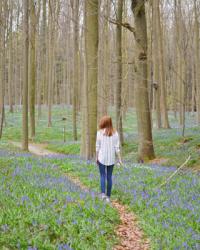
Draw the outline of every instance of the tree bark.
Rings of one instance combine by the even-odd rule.
[[[24,62],[23,89],[23,112],[22,117],[23,121],[22,138],[22,149],[26,151],[28,151],[28,68],[29,48],[29,35],[28,37],[29,31],[29,18],[28,14],[29,10],[29,0],[25,0],[23,1],[24,13],[24,57]]]
[[[166,98],[167,98],[166,90],[165,71],[165,63],[164,46],[163,31],[161,26],[160,7],[160,0],[159,1],[157,0],[157,7],[156,9],[158,21],[158,31],[159,49],[159,56],[160,74],[160,81],[161,91],[160,95],[161,99],[160,98],[161,106],[161,111],[162,123],[162,127],[167,129],[170,128],[168,116],[167,106],[167,102]]]
[[[120,141],[122,145],[124,140],[123,137],[122,118],[122,27],[121,25],[117,25],[116,30],[116,56],[117,62],[116,73],[117,79],[116,88],[116,92],[115,90],[116,95],[115,100],[116,100],[115,104],[116,120],[116,127],[118,131],[120,137]],[[123,3],[123,1],[122,0],[118,0],[117,5],[117,21],[118,23],[122,23]]]
[[[5,13],[4,14],[3,11],[3,1],[0,1],[0,20],[2,20],[2,24],[0,27],[0,94],[0,112],[1,116],[0,123],[0,139],[2,138],[3,132],[4,115],[4,104],[5,86],[5,22]],[[5,9],[4,8],[4,13],[5,11]]]
[[[45,88],[47,85],[46,81],[47,63],[47,58],[46,33],[46,4],[47,6],[46,0],[43,0],[42,3],[42,19],[41,44],[42,47],[41,52],[42,52],[41,57],[41,82],[39,83],[38,90],[38,118],[40,118],[42,113],[42,104],[44,104],[45,98]]]
[[[151,121],[149,103],[148,89],[147,78],[147,32],[145,10],[145,0],[132,0],[132,10],[134,15],[135,25],[135,37],[136,41],[135,46],[136,46],[135,73],[136,77],[135,90],[135,101],[137,117],[137,121],[139,137],[138,158],[139,161],[143,161],[155,158],[153,143]]]
[[[162,126],[161,121],[160,100],[161,89],[160,80],[160,73],[159,54],[159,47],[158,28],[158,18],[157,5],[159,4],[158,0],[153,0],[152,9],[152,14],[153,38],[153,82],[155,97],[156,115],[157,127],[159,130]]]
[[[200,51],[199,44],[200,40],[199,29],[199,23],[197,9],[197,5],[196,0],[194,2],[195,24],[195,67],[196,83],[197,99],[196,97],[197,103],[197,122],[200,126]]]
[[[30,50],[30,56],[29,79],[29,102],[30,122],[30,131],[31,137],[32,139],[35,135],[35,104],[36,84],[36,59],[35,61],[36,54],[35,56],[36,48],[36,13],[34,0],[31,0],[30,5],[30,44],[29,42]]]
[[[73,84],[73,92],[72,105],[73,109],[72,113],[73,119],[72,117],[73,125],[73,137],[76,142],[77,138],[77,101],[78,93],[79,75],[79,33],[79,0],[76,0],[72,2],[73,9],[74,27],[74,60],[73,77],[74,75]]]
[[[86,85],[87,93],[87,102],[86,109],[87,107],[86,130],[86,140],[87,144],[86,149],[86,158],[89,159],[93,158],[95,154],[95,146],[97,126],[97,91],[98,61],[97,56],[98,58],[98,4],[99,0],[87,0],[85,3],[85,28],[86,26],[85,35],[85,40],[86,62],[86,70],[87,78],[86,76],[87,81]]]
[[[52,0],[51,2],[50,0],[49,5],[50,3],[49,8],[51,8],[51,13],[49,13],[49,19],[48,26],[49,24],[48,31],[49,38],[48,47],[48,127],[51,127],[52,125],[52,107],[53,101],[54,79],[54,50],[55,42],[54,31],[55,33],[54,26],[54,18],[55,4]]]
[[[9,1],[10,15],[10,20],[9,37],[9,62],[8,79],[8,85],[9,103],[9,110],[12,114],[13,112],[13,92],[14,88],[13,81],[13,7],[11,1]]]

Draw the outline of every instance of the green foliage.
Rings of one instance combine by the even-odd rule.
[[[49,144],[46,148],[53,151],[64,154],[71,154],[76,155],[80,154],[80,144],[62,144],[64,143],[60,144],[59,143],[55,144]]]

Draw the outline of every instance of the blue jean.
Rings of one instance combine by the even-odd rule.
[[[100,174],[100,178],[101,192],[104,193],[105,193],[106,179],[106,175],[107,177],[107,196],[109,197],[111,196],[112,184],[112,174],[114,165],[106,166],[99,162],[98,162]]]

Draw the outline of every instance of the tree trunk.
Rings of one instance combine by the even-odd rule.
[[[99,75],[99,83],[98,96],[99,100],[98,105],[99,103],[98,112],[98,120],[103,116],[108,114],[109,102],[109,98],[110,92],[109,88],[110,86],[109,82],[110,68],[111,70],[110,63],[110,47],[109,32],[110,34],[109,25],[109,21],[106,19],[110,17],[111,8],[111,4],[110,0],[107,0],[102,2],[103,13],[107,18],[103,18],[103,26],[99,31],[100,39],[102,39],[99,43],[99,45],[102,41],[102,46],[101,50],[99,47],[99,60],[98,64],[101,73]]]
[[[161,91],[160,95],[161,99],[160,98],[161,104],[161,109],[162,123],[162,127],[167,129],[170,128],[168,117],[167,106],[167,102],[166,98],[167,98],[166,90],[165,71],[165,66],[164,68],[165,61],[164,48],[164,44],[163,33],[161,25],[160,8],[160,0],[159,1],[157,0],[157,6],[156,10],[157,14],[156,15],[158,19],[158,38],[157,38],[159,42],[159,56],[160,74],[160,81]]]
[[[91,159],[95,154],[95,146],[97,126],[97,82],[98,68],[97,70],[98,65],[97,61],[98,51],[98,0],[89,0],[85,2],[85,40],[86,62],[86,70],[87,78],[86,76],[87,81],[86,85],[87,97],[87,102],[86,109],[87,107],[86,130],[85,128],[86,134],[86,158]]]
[[[177,55],[177,66],[175,70],[176,76],[177,74],[177,78],[178,94],[177,92],[179,115],[179,121],[180,125],[183,125],[184,121],[184,105],[185,99],[184,101],[185,91],[185,86],[184,88],[185,82],[185,74],[184,69],[185,65],[184,58],[183,37],[183,23],[182,12],[181,1],[179,0],[175,0],[175,13],[176,27],[177,39],[176,37]]]
[[[24,6],[24,49],[24,67],[23,86],[23,113],[22,117],[23,121],[22,138],[22,149],[26,151],[28,151],[28,70],[29,42],[29,36],[28,38],[29,30],[29,19],[28,15],[29,11],[29,0],[24,0],[23,4]]]
[[[79,78],[79,37],[79,0],[75,0],[73,6],[74,27],[74,71],[73,88],[73,92],[72,105],[73,109],[72,113],[73,119],[72,118],[73,124],[73,137],[76,142],[77,138],[77,101]]]
[[[153,106],[153,90],[154,92],[153,85],[153,48],[153,43],[152,41],[153,37],[152,20],[152,3],[150,2],[148,2],[146,6],[146,13],[147,31],[147,40],[148,38],[147,47],[147,56],[148,60],[147,64],[148,78],[148,88],[149,96],[150,110],[152,110]]]
[[[5,86],[5,27],[4,22],[0,27],[0,112],[1,116],[0,123],[0,140],[2,137],[3,132],[4,114],[4,104]],[[3,4],[1,0],[0,3],[0,20],[4,20],[5,23],[5,17],[4,19],[5,13],[3,13]]]
[[[86,158],[87,154],[86,147],[87,149],[87,120],[86,120],[88,115],[87,114],[88,111],[87,106],[87,86],[87,72],[86,55],[83,55],[84,65],[84,76],[82,90],[82,99],[81,105],[82,103],[81,118],[82,118],[81,121],[82,122],[81,127],[81,144],[80,155],[85,158]]]
[[[13,8],[11,1],[9,1],[10,13],[10,20],[9,37],[9,62],[8,79],[8,85],[9,103],[9,110],[12,114],[13,112],[13,92],[14,88],[13,81],[13,33]]]
[[[30,44],[29,42],[30,50],[30,56],[29,79],[29,101],[30,121],[31,138],[33,138],[35,135],[35,98],[36,88],[35,90],[36,82],[36,63],[35,59],[36,41],[36,16],[35,5],[34,0],[31,0],[30,7]]]
[[[135,88],[135,101],[137,117],[137,121],[139,137],[138,157],[139,161],[143,161],[151,159],[155,157],[153,144],[151,122],[149,104],[148,92],[147,75],[147,33],[145,11],[145,0],[132,0],[132,10],[134,15],[135,25],[136,52],[135,69],[136,79]]]
[[[48,127],[51,127],[52,125],[52,111],[53,95],[54,85],[53,87],[54,75],[54,33],[55,31],[53,27],[54,27],[53,13],[49,13],[49,26],[48,33],[49,37],[48,48]],[[51,10],[54,11],[54,8],[52,7],[55,7],[53,1],[48,2],[51,6]]]
[[[116,127],[118,131],[120,137],[120,141],[122,145],[123,143],[123,137],[122,118],[122,73],[122,27],[121,25],[117,25],[116,32],[116,53],[117,61],[116,74],[117,78],[116,89],[115,95],[116,94],[115,100],[116,100],[115,104],[116,112]],[[122,0],[118,0],[117,7],[117,21],[118,23],[122,23],[123,3],[123,1]]]
[[[45,94],[45,86],[47,86],[46,79],[47,66],[46,49],[46,0],[43,0],[42,15],[42,36],[41,40],[42,46],[41,65],[41,82],[39,83],[38,90],[38,118],[42,117],[41,116],[42,110],[42,106],[40,105],[44,104]]]
[[[155,97],[156,114],[157,128],[161,128],[161,120],[160,101],[161,88],[160,81],[160,73],[159,54],[159,47],[158,28],[158,20],[157,5],[159,4],[158,0],[153,0],[152,9],[152,14],[153,38],[153,82]]]
[[[198,18],[197,7],[196,0],[194,2],[195,24],[195,67],[196,81],[196,85],[197,99],[196,97],[197,103],[197,122],[199,126],[200,124],[200,69],[200,51],[199,44],[200,40],[199,31],[199,23]]]

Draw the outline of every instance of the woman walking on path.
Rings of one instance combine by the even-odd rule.
[[[97,131],[96,144],[96,162],[99,167],[100,174],[101,194],[102,199],[105,199],[108,203],[110,200],[111,193],[112,187],[112,176],[113,168],[115,164],[115,153],[118,157],[119,162],[122,166],[122,162],[120,152],[120,144],[118,132],[114,129],[112,124],[112,120],[110,116],[105,116],[101,118],[99,125],[99,131]],[[107,192],[105,195],[106,185],[106,175],[107,177]]]

